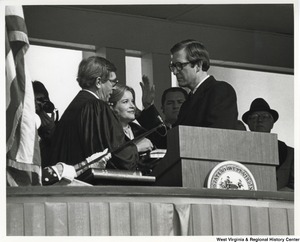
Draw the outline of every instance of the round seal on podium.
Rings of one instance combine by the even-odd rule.
[[[238,190],[257,190],[256,182],[252,174],[247,167],[240,163],[235,161],[224,161],[214,167],[210,173],[207,182],[207,187],[217,189]]]

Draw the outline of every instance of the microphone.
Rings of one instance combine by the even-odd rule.
[[[160,115],[157,116],[157,117],[160,122],[164,124],[164,123]]]
[[[167,135],[167,128],[163,120],[159,114],[157,117],[157,118],[161,123],[161,124],[164,129],[164,133],[162,135],[157,128],[156,132],[157,133],[161,136],[163,136],[163,137]]]
[[[77,165],[74,166],[77,173],[81,171],[87,167],[97,162],[103,158],[109,153],[112,155],[119,152],[120,151],[126,147],[134,142],[147,136],[154,132],[158,129],[164,126],[165,127],[164,123],[162,123],[157,126],[141,134],[133,139],[128,141],[122,145],[110,151],[110,152],[108,151],[104,154],[94,160],[90,161],[89,162],[85,160],[86,161],[81,162],[81,164]]]

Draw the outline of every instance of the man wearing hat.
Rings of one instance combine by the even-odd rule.
[[[274,123],[278,120],[279,116],[278,112],[270,108],[269,104],[262,98],[257,98],[251,103],[250,110],[243,114],[242,119],[248,126],[251,131],[258,132],[263,132],[270,133],[273,127]],[[288,146],[282,141],[278,140],[279,164],[276,168],[277,184],[277,190],[294,190],[294,149]]]

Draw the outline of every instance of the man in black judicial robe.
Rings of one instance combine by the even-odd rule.
[[[54,147],[51,161],[53,165],[60,161],[62,161],[67,164],[74,165],[84,160],[89,156],[97,152],[103,151],[106,148],[113,150],[125,142],[125,136],[117,118],[106,103],[101,100],[99,100],[90,93],[86,91],[82,90],[77,95],[66,110],[59,123],[53,139]],[[135,169],[138,155],[136,146],[132,144],[125,148],[116,155],[113,158],[108,164],[107,169],[111,166],[120,169],[126,169],[131,170]]]
[[[84,160],[96,152],[100,152],[107,148],[111,151],[125,143],[125,136],[122,128],[117,118],[106,102],[108,100],[114,86],[117,82],[115,72],[116,68],[109,62],[105,59],[100,57],[91,57],[80,62],[77,80],[82,89],[73,100],[65,111],[56,128],[52,142],[52,151],[51,162],[48,164],[43,164],[44,167],[54,165],[59,162],[63,162],[70,165],[74,165]],[[130,144],[112,157],[107,163],[107,168],[123,169],[128,170],[136,170],[138,163],[138,152],[136,144]]]

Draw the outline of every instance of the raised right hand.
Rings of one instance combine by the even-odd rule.
[[[142,89],[142,102],[145,109],[146,109],[154,103],[155,93],[155,88],[154,84],[151,84],[149,78],[145,75],[143,75],[142,78],[142,82],[140,82],[140,85]]]

